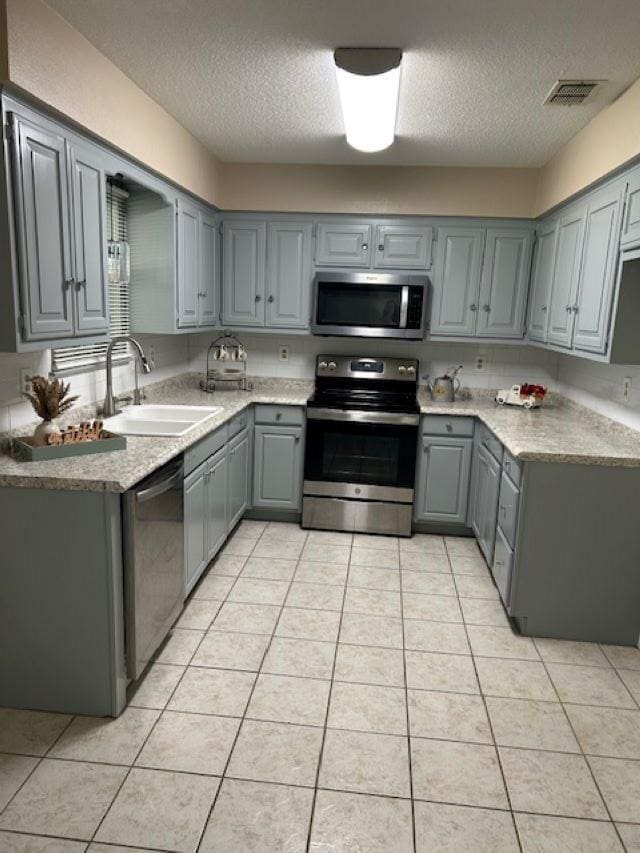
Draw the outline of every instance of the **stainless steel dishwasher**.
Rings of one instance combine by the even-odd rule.
[[[162,467],[125,494],[123,511],[127,673],[132,680],[138,678],[165,637],[183,607],[185,582],[183,483],[183,461],[181,456]]]

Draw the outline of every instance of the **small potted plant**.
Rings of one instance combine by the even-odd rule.
[[[52,434],[60,433],[60,427],[57,419],[63,414],[68,411],[79,398],[78,396],[69,396],[70,384],[64,382],[60,379],[48,379],[40,375],[26,377],[31,385],[31,391],[23,392],[23,396],[30,401],[37,415],[42,419],[34,431],[34,444],[38,446],[47,445],[47,437]]]

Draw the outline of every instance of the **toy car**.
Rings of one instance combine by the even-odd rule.
[[[498,391],[495,398],[496,402],[501,405],[514,405],[523,407],[527,409],[538,407],[546,395],[547,390],[544,386],[526,383],[514,384],[511,388]]]

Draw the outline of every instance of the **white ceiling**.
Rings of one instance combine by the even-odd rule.
[[[58,0],[47,1],[131,78],[223,160],[244,162],[419,164],[481,166],[540,166],[592,117],[640,76],[640,0],[312,0]],[[331,53],[335,46],[400,46],[404,51],[396,143],[384,153],[364,155],[349,149],[344,138]],[[541,105],[554,82],[561,77],[605,78],[609,81],[591,103],[571,108]]]

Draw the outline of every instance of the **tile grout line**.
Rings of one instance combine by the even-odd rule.
[[[351,558],[353,538],[352,536],[349,552],[345,582],[343,590],[343,607],[340,613],[337,632],[332,666],[331,677],[323,730],[318,758],[318,763],[315,776],[315,781],[312,799],[309,825],[305,850],[309,853],[315,817],[317,798],[319,787],[319,780],[321,771],[328,726],[328,722],[331,705],[336,665],[342,627],[342,623],[344,612],[344,605],[349,575],[351,567]]]
[[[464,627],[465,633],[471,654],[472,663],[480,691],[480,694],[493,743],[493,747],[503,784],[510,814],[516,838],[520,851],[523,851],[522,841],[520,835],[514,813],[508,786],[491,719],[477,669],[473,648],[466,623],[464,623]],[[449,554],[446,538],[445,539],[445,548]],[[457,591],[458,588],[457,583],[454,576],[454,582]]]

